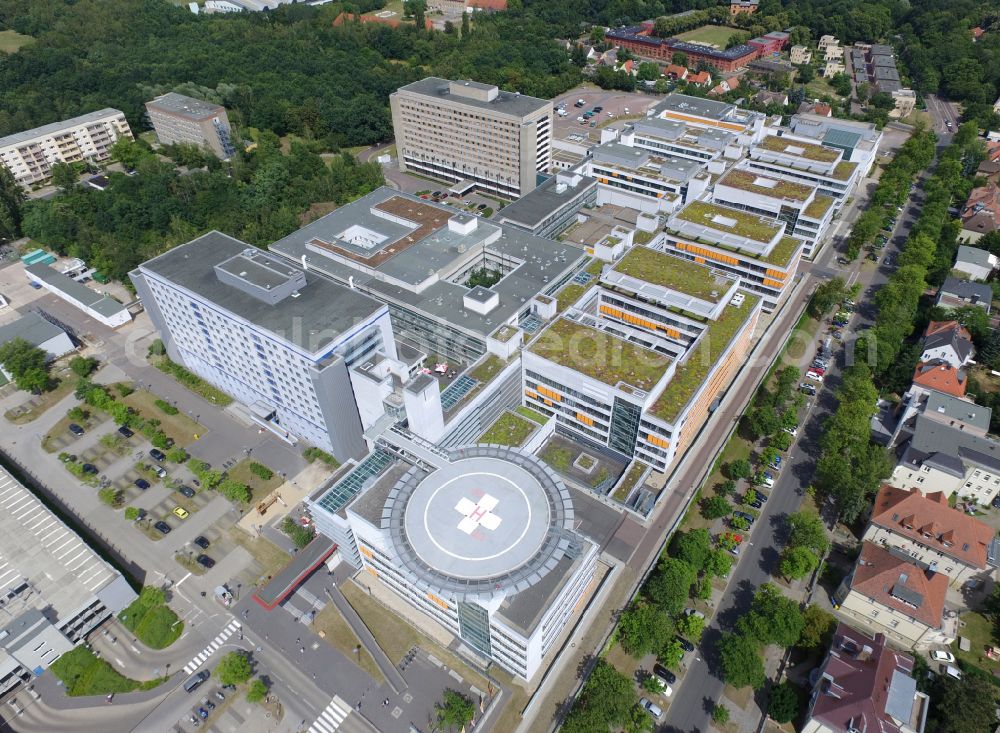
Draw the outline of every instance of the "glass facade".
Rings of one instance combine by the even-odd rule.
[[[613,406],[608,444],[612,448],[627,456],[632,456],[634,452],[641,415],[641,407],[616,397]]]
[[[458,602],[457,611],[461,638],[486,657],[492,658],[492,648],[490,638],[490,627],[488,614],[485,608],[477,604],[468,602]]]

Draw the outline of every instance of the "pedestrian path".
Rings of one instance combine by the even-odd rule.
[[[233,620],[227,625],[203,651],[192,659],[183,669],[185,674],[191,674],[199,667],[231,636],[242,627],[239,621]]]
[[[341,724],[346,719],[350,712],[345,703],[341,702],[335,697],[312,725],[308,728],[308,733],[333,733]]]

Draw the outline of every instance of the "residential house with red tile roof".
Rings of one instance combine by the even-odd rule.
[[[992,183],[972,190],[961,212],[962,230],[959,235],[959,241],[968,242],[975,242],[984,235],[997,229],[1000,221],[1000,187]]]
[[[821,666],[813,671],[810,677],[813,689],[802,733],[923,733],[929,706],[929,696],[918,691],[913,675],[914,661],[912,657],[888,648],[884,634],[869,635],[841,622],[836,629],[828,655]]]
[[[693,74],[689,74],[686,80],[689,84],[693,84],[699,86],[703,86],[711,82],[712,78],[709,72],[704,70]]]
[[[906,648],[922,650],[934,645],[949,644],[956,640],[958,612],[945,608],[945,600],[949,582],[949,576],[920,566],[907,557],[865,540],[855,568],[833,595],[839,612],[858,624],[874,631],[884,633],[890,639]]]
[[[708,92],[708,96],[713,96],[720,95],[739,88],[740,84],[739,77],[732,77],[726,78]]]
[[[967,375],[963,369],[957,369],[946,362],[938,361],[918,363],[913,378],[913,384],[957,397],[964,397],[967,385]]]
[[[685,66],[674,64],[669,64],[664,71],[664,73],[668,78],[676,80],[684,80],[688,78],[689,71]]]
[[[883,483],[876,497],[870,522],[863,539],[906,557],[914,564],[947,576],[952,586],[957,586],[972,578],[990,574],[995,566],[1000,549],[991,526],[958,509],[948,506],[948,494],[940,491],[924,494],[918,489],[897,488]]]
[[[465,5],[468,10],[476,11],[497,12],[502,11],[507,9],[507,0],[466,0]]]
[[[969,364],[975,355],[971,334],[955,320],[949,321],[931,321],[926,328],[922,342],[922,351],[919,361],[924,362],[942,361],[958,369]]]

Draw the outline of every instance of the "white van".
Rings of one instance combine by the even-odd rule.
[[[657,705],[648,699],[644,697],[640,699],[640,704],[654,719],[659,720],[663,717],[663,710]]]

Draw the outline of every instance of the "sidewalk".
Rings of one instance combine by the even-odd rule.
[[[398,694],[408,686],[396,667],[387,656],[372,634],[367,626],[344,596],[338,586],[326,587],[327,595],[340,612],[362,644],[371,655],[389,684]]]

